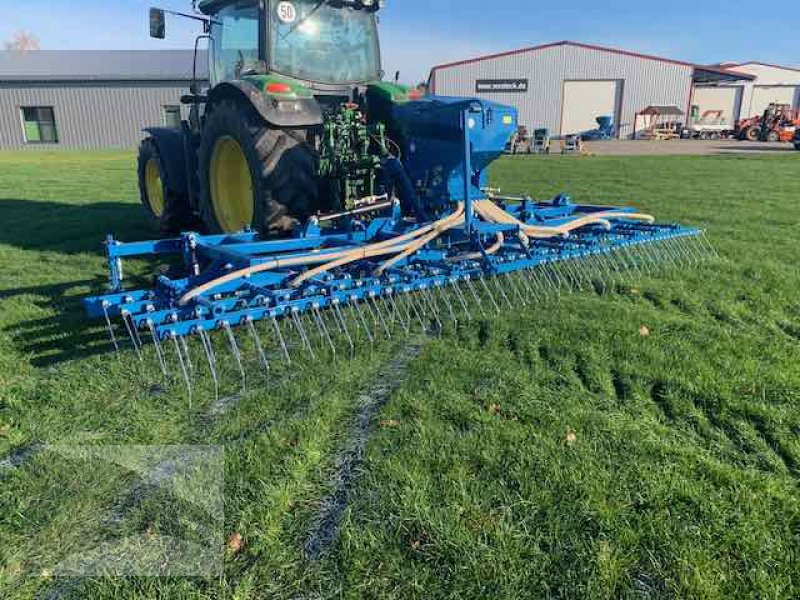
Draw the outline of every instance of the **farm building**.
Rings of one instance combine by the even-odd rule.
[[[744,118],[761,115],[771,103],[787,104],[796,109],[800,107],[800,69],[754,62],[745,63],[725,63],[719,66],[753,76],[753,80],[709,86],[698,86],[695,90],[693,102],[701,113],[706,111],[721,110],[727,115],[733,115],[733,119]]]
[[[90,149],[135,147],[142,138],[141,129],[146,126],[179,124],[181,115],[186,116],[186,108],[181,106],[180,97],[187,92],[192,79],[194,53],[190,50],[169,50],[165,51],[54,51],[0,52],[0,149],[16,149],[28,147],[56,147]],[[206,74],[204,53],[197,73]]]
[[[596,117],[613,116],[619,137],[630,138],[646,127],[646,120],[638,118],[642,111],[653,106],[673,106],[686,114],[690,113],[694,89],[701,86],[748,85],[757,75],[720,66],[706,66],[576,42],[564,41],[555,43],[475,58],[434,67],[430,76],[430,86],[435,93],[445,95],[476,95],[516,106],[520,114],[520,123],[529,129],[546,128],[554,135],[576,134],[597,128]]]

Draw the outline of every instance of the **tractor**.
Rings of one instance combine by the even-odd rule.
[[[181,102],[192,107],[181,128],[150,127],[140,148],[138,166],[141,200],[149,216],[164,234],[189,230],[232,234],[247,228],[266,234],[286,234],[316,215],[355,209],[378,202],[397,181],[397,166],[387,164],[398,136],[388,136],[385,122],[392,105],[419,98],[418,90],[382,80],[376,12],[384,5],[383,0],[202,0],[195,15],[150,9],[151,37],[164,39],[166,13],[201,20],[209,47],[208,90],[203,94],[196,80]]]
[[[504,194],[490,186],[487,167],[501,156],[519,125],[516,109],[484,98],[440,97],[382,80],[377,24],[378,0],[202,0],[198,14],[182,15],[201,21],[209,44],[209,89],[204,92],[196,82],[182,101],[191,108],[180,128],[149,127],[138,158],[142,203],[163,232],[177,232],[172,238],[124,242],[109,234],[105,243],[109,273],[108,291],[83,299],[88,316],[105,321],[114,348],[120,352],[119,322],[141,360],[150,337],[163,376],[180,372],[191,398],[197,356],[204,356],[218,396],[220,388],[216,344],[223,335],[244,385],[246,378],[235,330],[248,335],[266,373],[276,356],[290,363],[298,353],[314,360],[320,351],[329,356],[416,328],[438,334],[446,324],[503,313],[515,313],[571,289],[612,289],[623,272],[645,273],[662,264],[675,268],[715,256],[701,229],[662,222],[631,207],[574,203],[565,193],[548,200]],[[137,256],[164,262],[149,288],[129,289],[124,262]],[[151,9],[151,36],[164,39],[167,10]]]

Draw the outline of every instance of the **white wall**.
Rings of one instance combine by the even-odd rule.
[[[478,96],[516,106],[520,115],[520,124],[532,129],[546,126],[556,135],[561,126],[564,80],[622,80],[622,98],[617,126],[622,137],[631,137],[634,132],[635,114],[650,105],[674,105],[684,111],[688,108],[693,68],[687,65],[576,45],[561,44],[442,68],[434,70],[434,91],[439,95]],[[476,79],[512,79],[529,78],[529,90],[525,93],[476,93],[475,85]]]

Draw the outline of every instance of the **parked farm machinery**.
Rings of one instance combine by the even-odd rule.
[[[787,104],[771,103],[760,116],[756,116],[741,120],[738,125],[738,136],[740,140],[770,142],[791,142],[794,138],[795,133],[800,125],[800,112]]]
[[[175,214],[192,214],[206,231],[189,231],[168,239],[129,243],[107,238],[110,292],[85,300],[88,315],[105,321],[115,348],[121,350],[124,337],[140,358],[149,340],[162,373],[181,376],[191,394],[200,356],[219,391],[219,363],[215,345],[223,340],[244,382],[241,337],[266,371],[275,360],[291,361],[354,353],[361,344],[418,330],[435,334],[452,324],[483,318],[495,313],[539,310],[544,299],[578,287],[605,291],[626,272],[647,273],[666,265],[677,267],[705,260],[713,251],[700,230],[671,223],[662,224],[632,208],[575,204],[564,194],[546,202],[522,196],[505,196],[489,187],[487,169],[502,153],[518,125],[515,109],[483,99],[412,96],[404,86],[368,81],[378,73],[366,72],[359,83],[336,86],[333,74],[323,86],[296,78],[244,74],[237,57],[237,80],[218,82],[208,95],[188,101],[205,104],[205,117],[177,132],[156,132],[148,144],[159,151],[146,157],[143,170],[158,169],[159,177],[143,180],[143,201],[153,215],[152,195],[186,201]],[[291,23],[294,31],[337,39],[336,28],[343,19],[374,32],[375,3],[363,1],[252,4],[262,22]],[[171,266],[143,289],[126,289],[125,261],[136,258],[156,258]],[[182,163],[183,183],[163,160],[175,135],[181,135],[183,153],[168,159]],[[216,1],[207,4],[214,20],[248,4]],[[199,188],[200,210],[180,192]],[[292,114],[281,126],[272,110]],[[292,171],[279,173],[281,161],[288,161]],[[308,68],[309,60],[297,60],[298,69]]]

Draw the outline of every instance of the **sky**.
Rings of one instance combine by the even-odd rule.
[[[431,66],[475,56],[566,39],[609,46],[697,63],[752,60],[800,67],[800,29],[797,18],[781,17],[782,11],[760,10],[750,1],[711,2],[678,0],[666,3],[637,0],[582,0],[545,2],[531,0],[388,0],[388,6],[381,14],[382,53],[385,72],[389,78],[399,69],[402,81],[410,83],[426,80]],[[9,5],[0,21],[0,41],[10,38],[16,30],[27,30],[39,39],[42,49],[147,49],[192,47],[198,26],[180,19],[169,19],[167,41],[149,39],[147,13],[153,1],[163,8],[189,11],[190,0],[1,0],[0,7]]]

